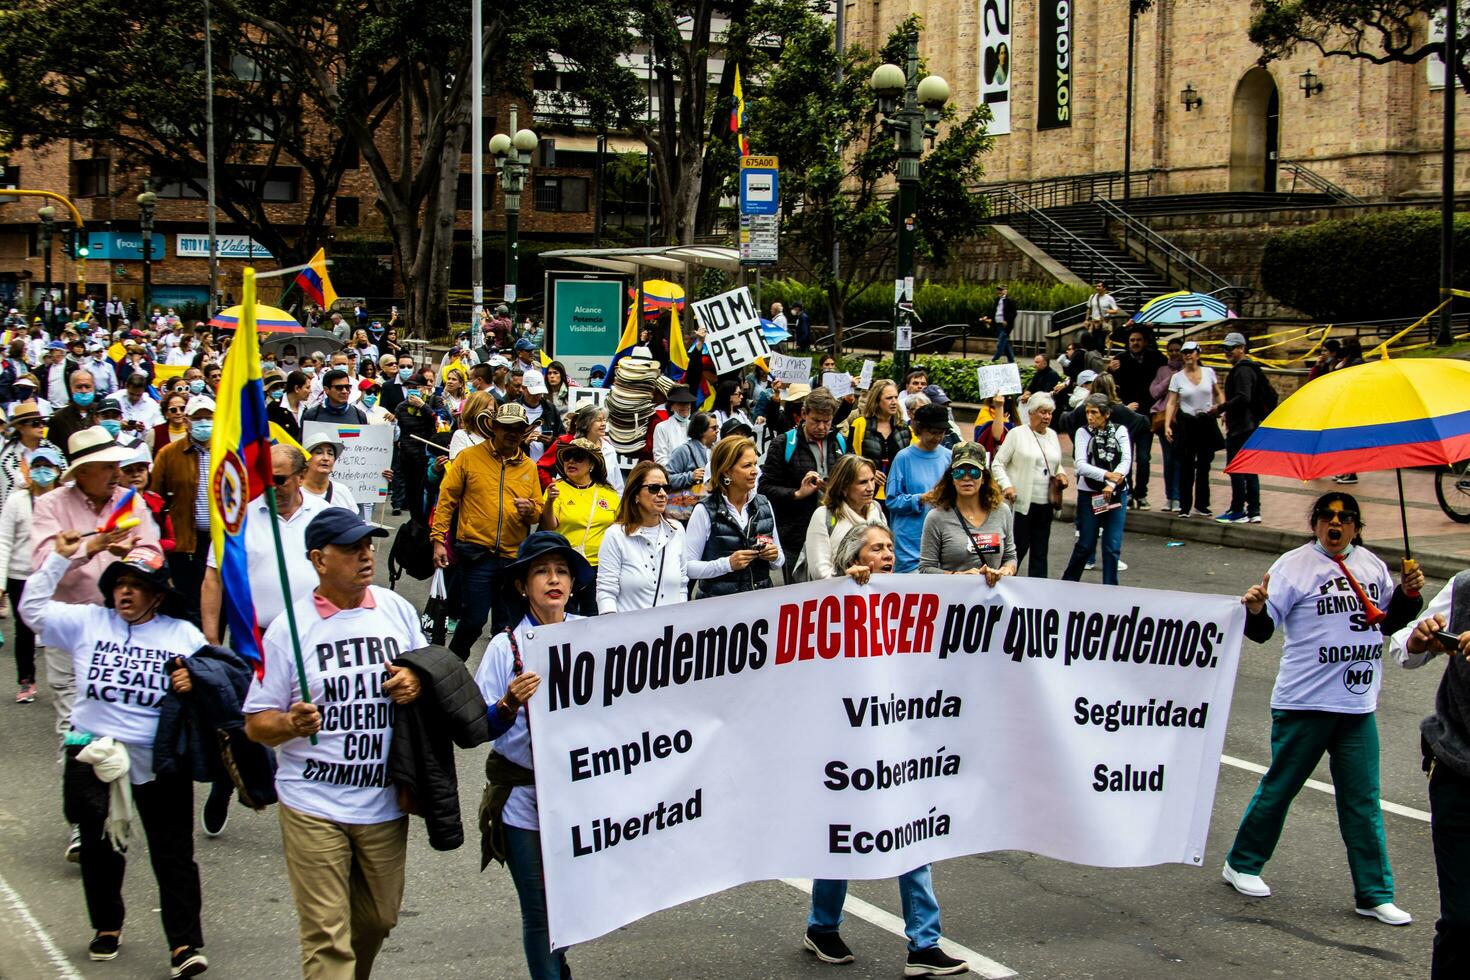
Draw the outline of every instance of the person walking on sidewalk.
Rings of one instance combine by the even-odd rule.
[[[1401,630],[1391,639],[1395,657],[1404,668],[1414,669],[1441,653],[1449,655],[1436,696],[1434,714],[1421,722],[1421,744],[1428,781],[1432,836],[1440,898],[1440,911],[1433,948],[1430,980],[1450,980],[1470,973],[1470,822],[1465,819],[1470,810],[1470,571],[1461,571],[1437,594],[1424,611],[1426,616],[1417,626]],[[1441,642],[1446,630],[1454,643]]]
[[[1220,431],[1211,410],[1224,399],[1213,369],[1200,364],[1200,350],[1197,343],[1190,341],[1182,346],[1183,368],[1171,377],[1164,427],[1164,438],[1173,442],[1177,471],[1178,517],[1211,517],[1209,473],[1215,454],[1223,445]]]
[[[1423,573],[1416,566],[1405,570],[1396,589],[1385,563],[1361,544],[1361,512],[1357,501],[1345,492],[1330,492],[1317,498],[1309,522],[1316,539],[1281,556],[1241,600],[1247,609],[1245,636],[1259,644],[1269,640],[1278,625],[1285,631],[1282,660],[1271,698],[1272,760],[1247,808],[1222,871],[1225,881],[1245,896],[1265,898],[1272,892],[1259,875],[1278,843],[1290,805],[1325,753],[1329,755],[1340,828],[1347,849],[1357,914],[1392,925],[1407,925],[1413,918],[1394,904],[1394,880],[1388,857],[1380,801],[1378,726],[1375,714],[1382,680],[1383,637],[1413,622],[1422,605]]]
[[[1211,410],[1214,415],[1225,415],[1225,446],[1227,467],[1264,419],[1267,406],[1273,403],[1269,381],[1260,365],[1247,356],[1247,338],[1239,332],[1230,332],[1224,339],[1225,354],[1231,365],[1224,387],[1225,401]],[[1231,501],[1229,509],[1215,518],[1219,523],[1261,523],[1260,479],[1258,475],[1231,473]]]
[[[28,485],[11,494],[0,509],[0,569],[6,573],[5,591],[15,609],[19,609],[26,584],[33,570],[29,542],[34,500],[54,489],[64,464],[60,452],[47,444],[25,451],[24,460],[29,469]],[[35,632],[17,615],[14,629],[15,655],[18,679],[17,703],[32,703],[36,700]],[[63,729],[61,713],[58,709],[58,729]],[[69,651],[58,651],[59,656],[70,656]]]

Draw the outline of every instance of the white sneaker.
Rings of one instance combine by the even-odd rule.
[[[1227,863],[1223,867],[1222,873],[1223,879],[1240,893],[1249,897],[1269,897],[1272,892],[1260,876],[1247,874],[1238,872]],[[1368,912],[1359,909],[1360,914],[1373,915],[1378,911]]]
[[[1117,564],[1117,571],[1124,571],[1128,570],[1129,565],[1125,562],[1120,559]]]
[[[1166,512],[1174,512],[1179,509],[1177,500],[1173,499],[1169,499],[1163,509]]]
[[[1084,567],[1084,571],[1092,571],[1096,570],[1097,566],[1096,561],[1089,561]]]
[[[1378,905],[1370,909],[1356,908],[1355,911],[1362,916],[1374,918],[1386,924],[1394,926],[1401,926],[1410,924],[1413,920],[1411,915],[1390,902]]]

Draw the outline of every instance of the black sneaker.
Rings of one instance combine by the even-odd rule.
[[[81,850],[82,848],[79,827],[75,825],[71,826],[69,841],[65,853],[65,860],[70,863],[80,863],[81,859]]]
[[[208,968],[208,963],[203,953],[190,945],[171,957],[171,978],[191,977],[205,972]]]
[[[805,948],[815,954],[820,961],[831,964],[846,964],[854,962],[855,956],[836,931],[826,932],[819,932],[809,928],[805,935],[803,944]]]
[[[120,935],[107,935],[97,934],[89,945],[89,956],[92,961],[110,961],[118,957],[120,942]]]
[[[230,805],[233,794],[233,788],[226,792],[221,792],[216,788],[212,789],[201,810],[201,826],[206,836],[212,838],[217,837],[222,834],[228,822]]]
[[[937,945],[908,954],[904,972],[905,977],[947,976],[968,973],[970,968],[967,962],[950,956]]]

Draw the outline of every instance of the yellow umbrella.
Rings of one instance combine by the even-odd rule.
[[[261,304],[255,304],[255,313],[259,333],[305,333],[305,328],[288,313],[277,308]],[[216,314],[210,321],[211,326],[223,329],[236,329],[243,314],[244,306],[237,305]]]

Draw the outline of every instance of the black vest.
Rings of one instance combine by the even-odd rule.
[[[742,531],[720,496],[711,495],[697,505],[707,511],[711,522],[710,532],[701,556],[705,562],[729,556],[738,550],[755,548],[755,539],[761,535],[773,536],[775,532],[775,518],[769,501],[762,495],[754,494],[747,503],[748,523]],[[740,592],[772,587],[769,562],[758,557],[742,571],[734,571],[716,578],[699,580],[698,597],[731,595]]]
[[[1463,778],[1470,779],[1470,663],[1453,651],[1449,656],[1436,696],[1435,714],[1425,719],[1421,725],[1424,749]],[[1470,572],[1461,572],[1451,582],[1451,606],[1447,631],[1458,634],[1470,629]]]

